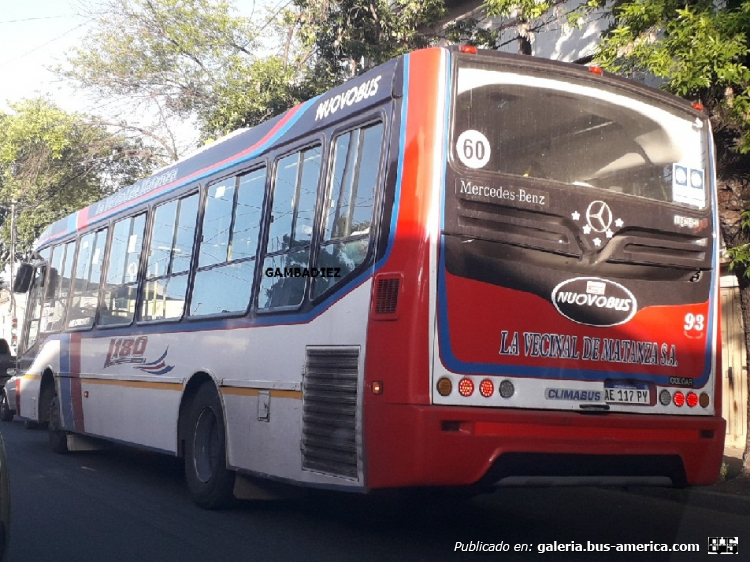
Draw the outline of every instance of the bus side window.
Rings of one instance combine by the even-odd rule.
[[[138,272],[144,236],[145,220],[145,213],[132,217],[124,218],[115,223],[108,254],[105,262],[108,266],[103,282],[103,288],[99,308],[98,325],[114,325],[127,324],[131,322],[135,311],[137,292]]]
[[[310,247],[321,166],[322,151],[320,144],[281,158],[277,163],[274,179],[273,198],[263,265],[263,274],[258,299],[258,309],[267,309],[300,305],[304,296],[306,276],[301,273],[309,267]]]
[[[320,245],[318,263],[319,269],[336,268],[339,276],[316,277],[313,282],[312,297],[317,297],[340,282],[348,274],[364,262],[369,248],[371,228],[376,199],[382,148],[383,124],[377,123],[339,135],[334,142],[334,154],[333,173],[323,207],[324,233]]]
[[[266,168],[261,168],[239,177],[233,177],[209,186],[203,220],[202,237],[190,308],[190,316],[200,316],[216,314],[244,313],[249,305],[255,271],[255,263],[265,190]]]
[[[146,283],[144,283],[140,319],[148,321],[155,320],[178,319],[182,317],[185,306],[190,265],[194,242],[199,195],[195,193],[186,197],[156,207],[148,257]]]
[[[72,282],[70,307],[68,312],[67,323],[68,328],[92,327],[96,313],[101,277],[102,259],[105,249],[108,229],[105,229],[87,234],[81,240],[75,271],[75,275]]]
[[[24,352],[33,347],[36,343],[38,338],[40,325],[43,293],[45,266],[38,266],[36,270],[29,297],[29,309],[26,315],[25,321],[24,340],[22,343]]]
[[[73,269],[76,246],[76,242],[72,241],[66,244],[55,247],[51,256],[49,280],[43,296],[44,303],[40,321],[40,330],[44,333],[58,332],[64,327],[69,291],[73,274]]]

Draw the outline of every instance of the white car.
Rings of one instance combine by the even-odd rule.
[[[8,369],[9,373],[7,374],[13,374],[5,383],[4,387],[0,391],[0,421],[12,421],[16,411],[16,380],[18,377],[14,374],[16,369]]]

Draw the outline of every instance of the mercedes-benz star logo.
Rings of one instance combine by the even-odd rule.
[[[586,215],[587,223],[594,232],[602,233],[608,230],[612,222],[612,213],[609,207],[604,201],[597,200],[590,203],[586,211]]]

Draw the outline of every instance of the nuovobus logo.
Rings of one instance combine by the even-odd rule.
[[[635,296],[623,285],[609,280],[591,277],[582,277],[566,280],[559,284],[553,289],[551,297],[554,306],[560,314],[577,323],[591,326],[606,327],[619,325],[629,321],[635,314],[637,310],[637,304]]]

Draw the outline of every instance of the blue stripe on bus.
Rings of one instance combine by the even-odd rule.
[[[89,229],[100,223],[107,221],[113,216],[123,213],[143,205],[148,201],[171,193],[190,184],[203,180],[210,176],[218,174],[237,165],[251,160],[286,134],[295,123],[306,113],[310,106],[318,100],[319,96],[303,103],[297,112],[281,127],[262,144],[247,154],[231,156],[224,160],[222,164],[218,164],[199,170],[196,174],[183,179],[163,190],[157,188],[147,195],[146,199],[127,203],[105,212],[87,222],[84,228]],[[65,231],[49,237],[38,244],[37,248],[54,243],[58,240],[78,231],[78,217],[83,210],[79,210],[66,218],[66,224]],[[94,203],[90,208],[94,207],[98,203]]]
[[[60,376],[58,377],[59,389],[59,399],[61,407],[62,417],[62,424],[64,428],[74,429],[74,420],[72,399],[71,364],[71,334],[61,334],[55,338],[59,340],[60,354]]]
[[[389,259],[394,243],[399,212],[402,187],[404,162],[405,158],[406,131],[409,102],[409,76],[410,62],[411,54],[404,55],[403,80],[403,90],[399,138],[396,181],[394,199],[391,215],[389,237],[384,255],[374,266],[375,271],[379,270]]]

